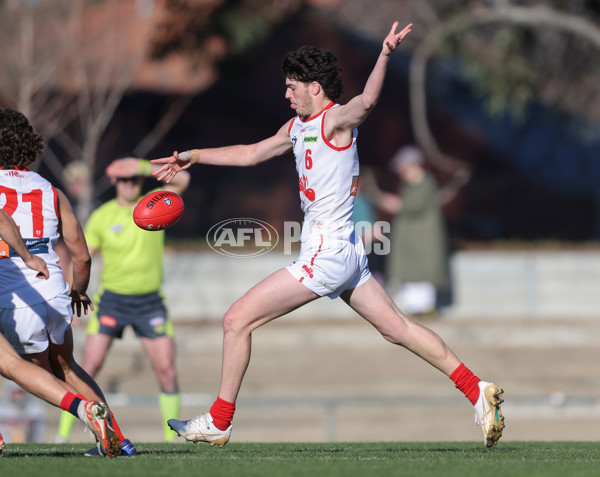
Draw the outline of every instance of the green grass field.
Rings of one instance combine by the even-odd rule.
[[[421,477],[518,476],[570,477],[600,475],[600,445],[592,442],[502,442],[494,449],[487,449],[480,443],[471,442],[449,443],[398,443],[387,442],[383,443],[290,443],[268,444],[232,443],[222,449],[188,443],[168,444],[151,443],[138,445],[139,454],[135,457],[114,459],[84,457],[83,453],[89,446],[81,444],[9,444],[0,458],[0,475],[8,477],[42,476],[47,477],[84,476],[137,477],[160,476],[241,476],[286,476],[336,477],[361,476],[417,476]]]

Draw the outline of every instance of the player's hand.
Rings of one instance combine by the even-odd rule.
[[[189,168],[191,165],[191,155],[183,153],[180,154],[175,150],[172,156],[152,160],[149,162],[156,164],[164,164],[161,168],[153,172],[153,176],[155,176],[157,180],[164,181],[169,184],[175,175],[182,170]]]
[[[137,176],[139,173],[139,159],[135,158],[124,158],[115,160],[110,163],[105,170],[106,174],[110,179],[113,186],[118,178],[125,178]]]
[[[82,293],[72,289],[69,294],[71,298],[72,302],[71,304],[73,312],[76,316],[81,316],[83,310],[83,314],[87,315],[88,311],[89,310],[93,311],[94,309],[93,303],[86,293]]]
[[[24,262],[27,267],[31,269],[40,272],[36,276],[36,278],[43,279],[49,279],[49,273],[46,262],[40,257],[32,254],[30,258]]]
[[[398,27],[399,22],[395,21],[389,33],[385,39],[383,43],[383,47],[382,54],[386,56],[390,56],[397,48],[402,41],[411,31],[412,23],[408,24],[402,31],[396,34],[395,32]]]

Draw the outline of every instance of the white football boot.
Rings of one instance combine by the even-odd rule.
[[[114,430],[111,416],[105,403],[97,401],[87,401],[84,405],[84,421],[89,429],[93,434],[96,439],[99,452],[103,455],[110,457],[115,457],[119,455],[121,451],[120,442]]]
[[[475,411],[475,421],[476,425],[481,426],[484,434],[484,442],[487,448],[495,445],[501,437],[504,426],[504,418],[501,412],[500,405],[503,401],[502,397],[503,391],[500,387],[495,384],[483,381],[479,382],[480,395],[474,407]]]
[[[232,429],[232,425],[225,431],[218,429],[213,423],[213,419],[209,412],[207,412],[188,421],[173,419],[169,419],[167,423],[171,429],[177,433],[180,437],[184,437],[187,441],[196,442],[207,442],[212,446],[217,445],[221,447],[225,446],[229,440]]]

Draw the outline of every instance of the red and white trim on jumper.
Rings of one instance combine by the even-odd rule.
[[[336,104],[332,101],[320,111],[316,114],[310,117],[305,120],[303,120],[298,116],[296,116],[292,119],[288,128],[288,135],[290,134],[291,130],[296,118],[300,118],[302,122],[306,123],[316,118],[322,114],[323,114],[329,109],[331,108]]]
[[[53,196],[53,200],[55,212],[58,219],[60,220],[61,218],[59,206],[58,195],[54,186],[52,186]]]
[[[354,131],[349,144],[347,146],[339,147],[338,147],[334,145],[329,141],[325,135],[324,130],[325,117],[323,117],[323,119],[321,123],[321,136],[326,145],[332,149],[339,152],[340,151],[344,151],[348,149],[352,146],[354,138]],[[325,116],[326,111],[323,115]]]
[[[305,274],[304,276],[300,277],[299,282],[301,283],[307,275],[308,276],[313,279],[313,267],[314,263],[317,256],[321,250],[323,243],[323,235],[320,235],[321,242],[317,250],[313,256],[310,262],[310,266],[306,265],[303,265],[302,269],[304,270]]]

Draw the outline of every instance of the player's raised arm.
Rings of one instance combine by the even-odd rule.
[[[235,145],[215,148],[193,149],[179,153],[175,151],[172,156],[151,160],[153,164],[164,164],[157,170],[152,174],[159,180],[170,183],[177,173],[188,168],[193,164],[199,164],[229,166],[252,166],[283,154],[291,149],[291,144],[288,133],[290,120],[274,135],[257,143],[246,145]]]
[[[412,23],[407,25],[400,32],[396,33],[399,23],[395,21],[390,31],[383,41],[382,50],[370,75],[365,85],[363,92],[350,100],[347,104],[329,112],[327,120],[334,123],[328,126],[332,129],[351,130],[362,124],[370,112],[376,105],[380,96],[384,81],[390,56],[397,48],[402,41],[411,31]]]
[[[45,261],[41,258],[30,253],[25,244],[15,223],[9,214],[2,209],[0,209],[0,238],[6,242],[17,254],[24,262],[27,267],[33,270],[38,271],[37,278],[45,279],[49,279],[49,272]]]

